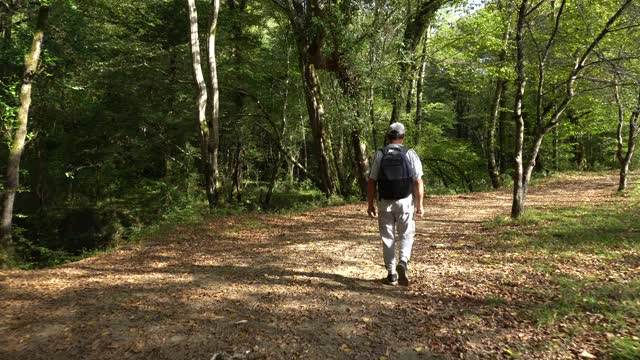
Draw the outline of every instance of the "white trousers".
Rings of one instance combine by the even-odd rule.
[[[389,273],[395,273],[396,262],[395,255],[396,242],[399,242],[399,260],[404,261],[408,263],[410,259],[415,233],[415,221],[413,213],[395,212],[379,212],[378,217],[379,229],[383,244],[383,251],[385,266]]]

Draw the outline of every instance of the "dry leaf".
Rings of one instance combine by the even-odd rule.
[[[579,357],[590,359],[596,359],[596,356],[593,355],[585,350],[583,350],[579,355]]]

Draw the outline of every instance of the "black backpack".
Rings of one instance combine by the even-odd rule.
[[[414,176],[414,172],[410,165],[410,161],[407,155],[409,149],[400,145],[388,145],[381,149],[382,156],[377,184],[380,199],[391,200],[396,200],[405,198],[413,193]]]

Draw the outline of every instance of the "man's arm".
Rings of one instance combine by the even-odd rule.
[[[415,200],[416,214],[421,217],[423,216],[424,212],[423,204],[424,196],[424,191],[423,180],[420,178],[418,178],[415,183],[414,188],[414,196]]]
[[[376,181],[370,178],[368,180],[367,194],[368,204],[368,208],[367,212],[370,217],[376,217],[375,199],[376,189]]]

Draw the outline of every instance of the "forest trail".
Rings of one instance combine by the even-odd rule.
[[[238,358],[263,359],[449,359],[500,358],[510,349],[520,348],[523,358],[573,358],[585,343],[562,343],[553,331],[534,324],[523,315],[531,306],[555,300],[540,298],[537,289],[551,286],[543,274],[527,264],[529,257],[544,256],[501,249],[492,239],[495,231],[483,223],[510,212],[510,192],[502,192],[428,197],[425,218],[419,219],[409,288],[385,286],[380,280],[385,276],[376,222],[366,217],[366,204],[320,209],[295,215],[253,214],[230,217],[199,225],[181,227],[172,233],[139,246],[128,247],[55,268],[35,271],[0,271],[0,359],[208,359],[223,351]],[[531,189],[529,207],[561,207],[588,203],[599,204],[615,200],[616,180],[613,175],[564,176]],[[580,274],[588,271],[604,278],[610,266],[628,271],[623,265],[588,262],[562,264],[564,271]]]

